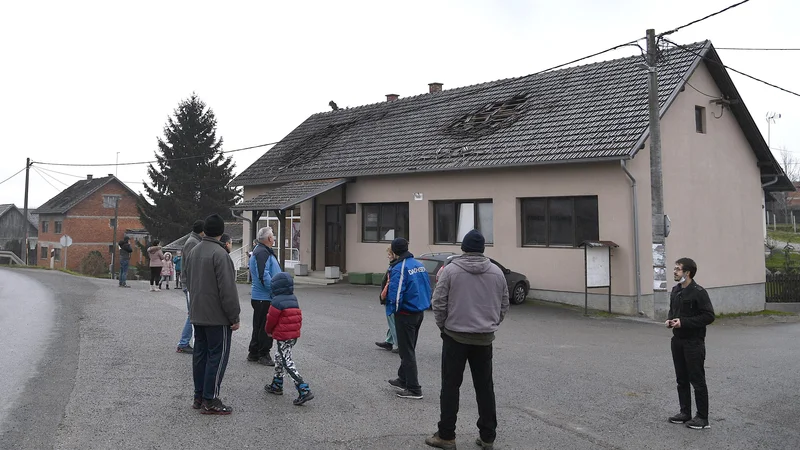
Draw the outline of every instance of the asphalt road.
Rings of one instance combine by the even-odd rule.
[[[76,277],[53,271],[0,269],[0,321],[4,361],[10,347],[15,363],[3,362],[2,398],[6,412],[0,423],[0,446],[11,449],[232,448],[337,449],[425,449],[424,438],[437,428],[441,341],[431,315],[426,315],[417,350],[424,400],[397,399],[385,380],[394,377],[400,359],[372,343],[385,335],[385,319],[377,299],[377,288],[345,285],[326,287],[304,286],[296,288],[304,314],[303,335],[294,353],[298,367],[317,397],[302,407],[292,406],[290,390],[280,398],[262,391],[273,369],[245,361],[252,317],[247,287],[241,287],[243,329],[234,333],[233,352],[220,395],[235,411],[230,417],[204,416],[192,409],[191,356],[174,352],[186,311],[181,291],[148,292],[145,283],[133,283],[134,289],[118,289],[115,281]],[[497,449],[797,449],[800,442],[800,417],[799,323],[732,320],[709,327],[706,368],[710,393],[712,430],[694,431],[665,421],[678,410],[669,345],[670,331],[659,324],[628,319],[587,317],[571,309],[534,302],[513,306],[495,341],[495,383],[499,420]],[[477,414],[471,380],[466,374],[456,438],[461,449],[474,448]]]

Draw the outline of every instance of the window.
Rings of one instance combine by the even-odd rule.
[[[48,233],[49,231],[49,221],[42,221],[41,226],[41,232],[44,233]]]
[[[705,108],[700,106],[695,106],[695,118],[696,132],[704,134],[706,133],[706,121]]]
[[[521,199],[522,233],[522,245],[561,246],[575,247],[585,240],[599,240],[599,231],[598,198],[594,196],[573,197],[529,198]]]
[[[103,207],[106,208],[115,208],[116,204],[116,202],[122,197],[119,195],[103,195]]]
[[[46,259],[49,257],[48,252],[48,247],[44,246],[41,246],[40,258],[42,259]]]
[[[384,203],[382,204],[366,204],[362,205],[362,242],[390,242],[394,239],[400,237],[408,239],[409,217],[409,208],[408,203]]]
[[[478,229],[483,235],[487,244],[493,244],[493,203],[489,201],[440,201],[434,202],[434,244],[455,244],[460,243],[464,235],[473,229]]]
[[[55,261],[61,261],[61,248],[55,248],[54,251],[54,255]]]
[[[110,219],[109,220],[109,224],[110,228],[114,228],[116,225],[116,219],[112,218]]]
[[[54,221],[54,228],[55,228],[54,232],[57,234],[63,233],[62,232],[62,221]]]

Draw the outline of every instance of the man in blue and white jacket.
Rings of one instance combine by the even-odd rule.
[[[419,384],[415,350],[418,335],[424,316],[424,311],[430,307],[431,291],[429,277],[425,268],[408,250],[408,243],[406,239],[399,238],[392,240],[391,249],[397,258],[390,264],[389,285],[386,303],[386,312],[388,316],[394,313],[397,335],[397,343],[401,360],[397,379],[389,380],[389,384],[399,390],[398,397],[413,399],[422,399],[422,390]]]
[[[256,361],[263,365],[275,366],[270,354],[273,341],[267,334],[265,328],[268,313],[273,297],[271,283],[272,277],[281,272],[279,263],[272,249],[275,243],[275,238],[271,227],[263,227],[257,231],[257,244],[252,252],[249,262],[249,267],[251,278],[251,305],[253,309],[253,330],[247,358],[248,361]]]

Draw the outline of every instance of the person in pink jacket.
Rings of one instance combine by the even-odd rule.
[[[166,282],[166,289],[170,290],[169,283],[171,281],[174,274],[174,264],[172,260],[172,255],[170,252],[166,252],[164,255],[163,265],[160,273],[161,277],[159,284],[159,290],[162,286],[162,283]]]
[[[159,240],[154,240],[148,250],[150,273],[150,291],[161,291],[158,286],[160,279],[164,256]]]

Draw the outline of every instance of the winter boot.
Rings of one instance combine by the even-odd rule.
[[[265,385],[264,389],[268,392],[277,395],[283,395],[283,379],[274,377],[270,384]]]
[[[293,399],[293,404],[298,406],[302,405],[306,402],[314,398],[314,394],[310,390],[308,384],[304,383],[298,385],[297,388],[299,395],[294,401]]]

